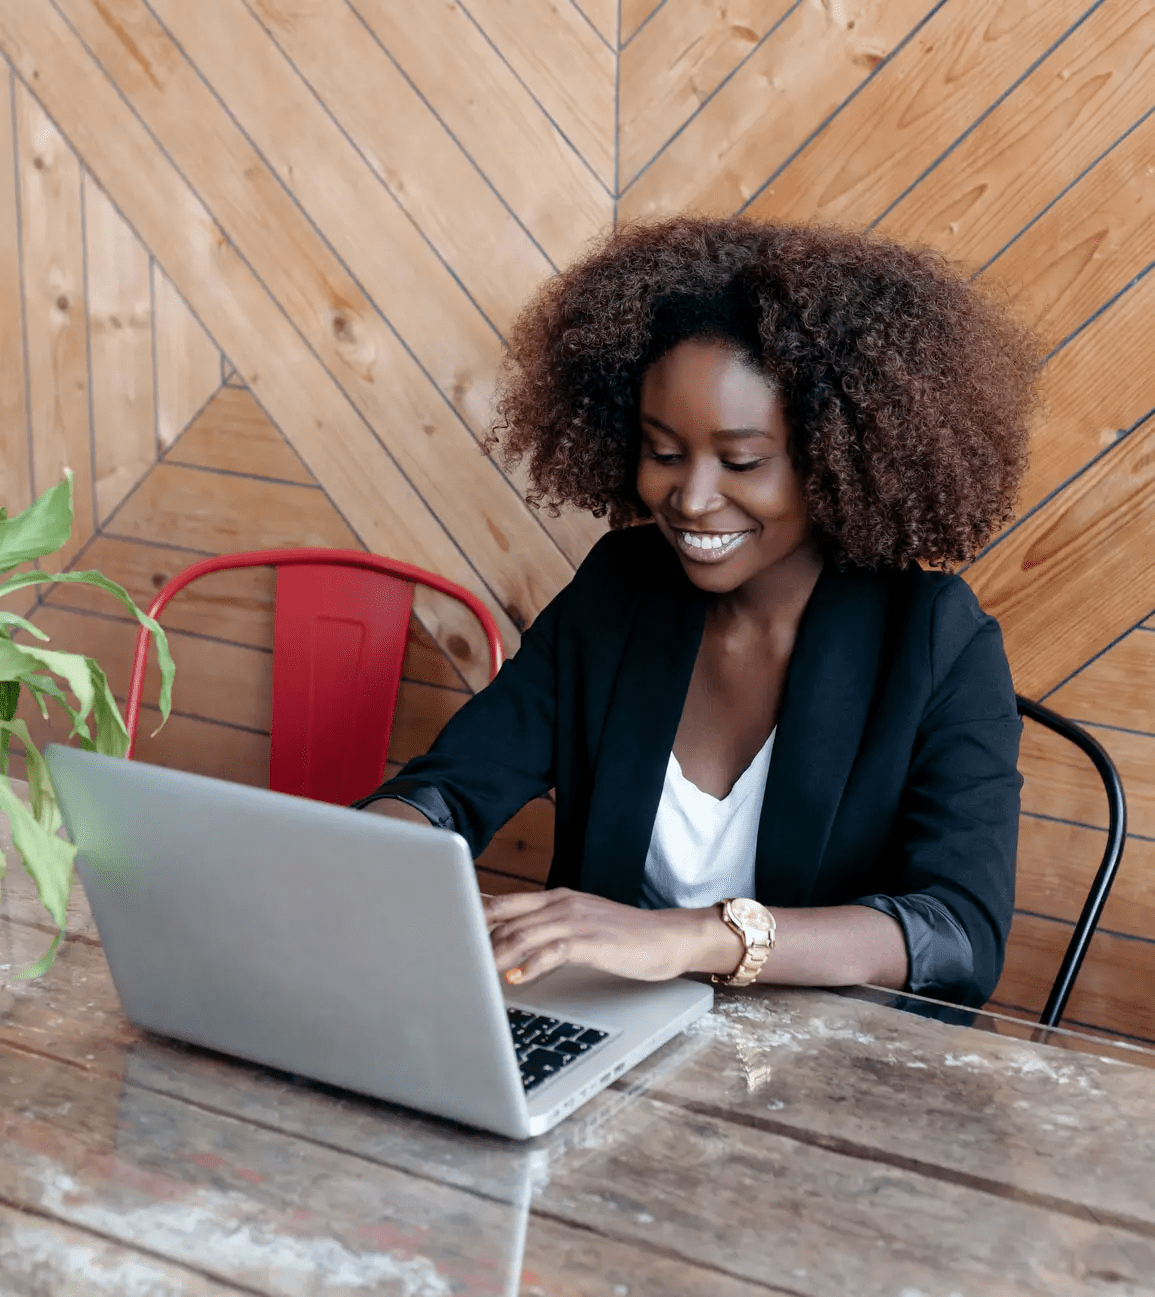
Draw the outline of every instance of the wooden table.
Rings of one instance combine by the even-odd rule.
[[[775,1293],[896,1297],[1155,1293],[1155,1056],[1058,1032],[1059,1048],[999,1034],[1024,1028],[984,1016],[985,1032],[830,993],[759,990],[721,995],[714,1013],[547,1136],[522,1146],[140,1033],[122,1017],[83,899],[74,899],[70,938],[48,977],[32,984],[0,972],[0,1294],[24,1297],[271,1295],[611,1294],[617,1297]],[[27,966],[48,944],[26,883],[12,870],[0,906],[0,965]]]

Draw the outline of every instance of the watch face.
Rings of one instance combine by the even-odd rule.
[[[747,898],[736,898],[729,903],[732,916],[740,925],[757,931],[768,932],[770,928],[770,920],[767,910],[759,903]]]

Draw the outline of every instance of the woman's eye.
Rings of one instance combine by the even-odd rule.
[[[677,453],[673,452],[662,453],[651,449],[647,453],[647,458],[661,465],[668,465],[676,463],[679,457]]]
[[[754,459],[752,460],[738,462],[722,461],[725,468],[734,472],[748,472],[762,465],[766,461],[763,459]]]

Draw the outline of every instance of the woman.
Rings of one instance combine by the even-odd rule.
[[[506,458],[528,457],[536,502],[586,508],[614,524],[563,592],[542,612],[494,683],[457,713],[433,746],[363,804],[458,830],[477,855],[500,825],[529,799],[556,788],[556,847],[547,892],[486,899],[497,966],[511,982],[531,979],[566,961],[648,980],[701,971],[722,981],[836,985],[869,982],[980,1005],[996,986],[1011,916],[1019,796],[1017,709],[1000,635],[961,579],[938,570],[968,561],[1010,516],[1024,462],[1036,356],[1030,339],[935,257],[851,233],[685,217],[619,230],[585,260],[548,282],[514,328],[500,409]]]

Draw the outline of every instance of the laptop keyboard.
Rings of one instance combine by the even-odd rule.
[[[566,1066],[606,1039],[609,1033],[573,1023],[507,1006],[507,1013],[524,1088],[528,1092],[558,1073]]]

